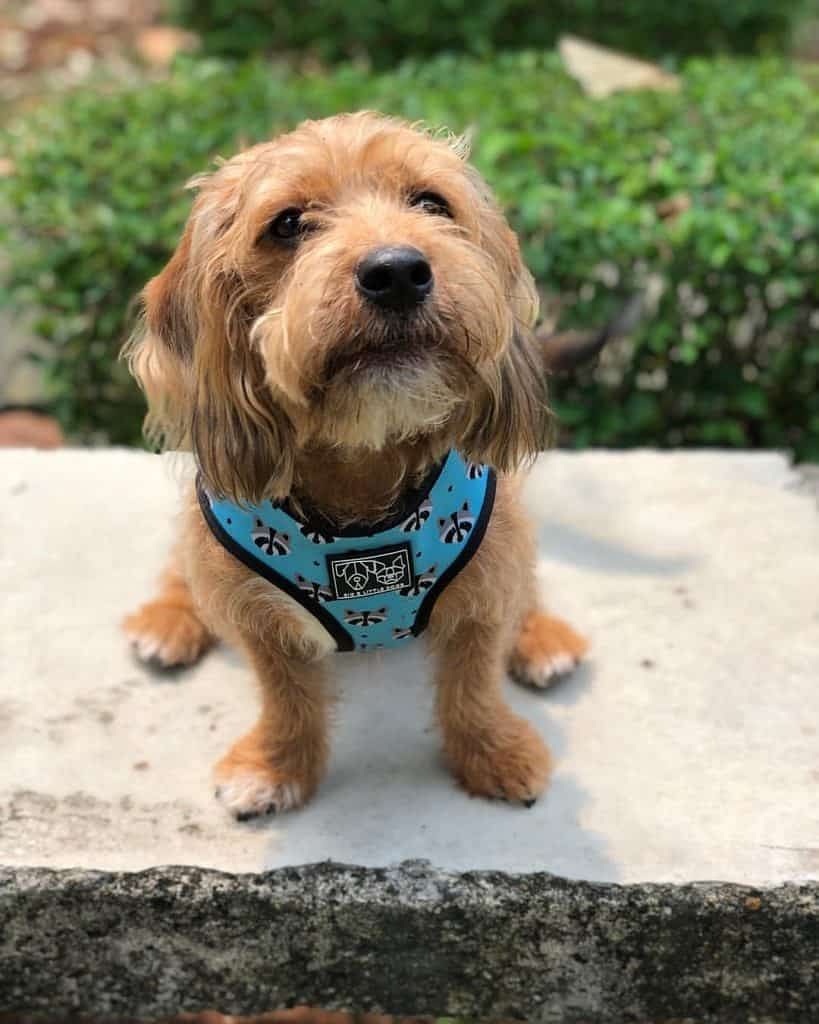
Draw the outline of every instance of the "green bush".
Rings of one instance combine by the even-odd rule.
[[[424,57],[443,51],[465,51],[481,55],[502,49],[552,47],[561,33],[571,32],[637,53],[654,56],[702,54],[726,52],[747,53],[783,47],[789,39],[794,22],[807,5],[805,0],[694,0],[669,6],[652,0],[552,0],[548,4],[531,0],[386,0],[241,0],[174,0],[171,14],[182,24],[199,32],[211,53],[238,58],[257,52],[310,51],[330,62],[363,54],[378,68],[388,68],[409,56]]]
[[[132,295],[163,264],[179,235],[191,199],[181,184],[210,160],[310,116],[367,106],[476,132],[475,161],[497,191],[522,239],[527,260],[545,292],[562,296],[565,323],[598,324],[615,311],[623,293],[646,284],[655,302],[651,314],[631,342],[616,345],[594,370],[554,388],[570,444],[788,446],[805,458],[819,456],[819,95],[779,62],[693,62],[687,67],[681,93],[645,93],[587,100],[551,57],[520,53],[485,62],[445,57],[374,77],[348,66],[327,77],[272,72],[261,64],[234,66],[211,62],[180,66],[168,81],[102,96],[92,89],[38,110],[14,128],[11,138],[16,173],[0,182],[0,211],[10,263],[7,291],[17,305],[38,313],[37,331],[50,342],[47,367],[61,421],[77,437],[100,435],[117,442],[138,442],[142,402],[115,355],[126,332]]]

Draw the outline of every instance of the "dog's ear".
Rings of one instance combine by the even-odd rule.
[[[541,344],[534,336],[533,329],[538,314],[538,294],[532,277],[522,260],[517,239],[498,212],[493,208],[486,240],[493,249],[493,257],[502,280],[507,282],[506,289],[509,305],[509,340],[491,374],[482,375],[483,387],[470,417],[471,421],[462,447],[466,455],[474,461],[486,463],[503,472],[511,472],[550,446],[553,436],[553,417],[548,404],[548,375]]]
[[[262,360],[248,337],[254,314],[243,299],[241,279],[226,268],[219,240],[211,236],[197,239],[203,251],[194,253],[196,206],[178,247],[163,271],[149,282],[142,294],[143,317],[141,326],[126,346],[125,355],[149,402],[146,435],[166,447],[183,447],[192,449],[207,486],[216,494],[244,504],[287,495],[292,482],[294,452],[292,423],[267,388]]]
[[[483,395],[478,400],[471,415],[471,425],[461,446],[465,455],[473,461],[487,464],[502,472],[511,472],[551,445],[553,434],[553,419],[548,403],[547,375],[540,346],[528,328],[516,323],[512,330],[512,336],[499,362],[494,380],[484,383]]]
[[[191,400],[192,356],[195,329],[184,314],[181,299],[184,275],[190,248],[190,232],[188,228],[171,259],[162,272],[151,280],[140,295],[141,315],[137,326],[121,352],[131,372],[145,392],[148,408],[143,431],[150,442],[172,448],[188,445],[187,430]]]
[[[195,325],[187,310],[184,279],[188,271],[192,241],[192,230],[189,224],[170,260],[162,272],[150,280],[144,289],[143,296],[147,328],[170,352],[186,362],[190,361],[194,343]]]

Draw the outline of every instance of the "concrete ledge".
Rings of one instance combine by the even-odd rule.
[[[728,885],[624,886],[571,882],[545,874],[443,873],[416,863],[379,871],[325,864],[238,877],[190,868],[155,869],[135,874],[25,870],[0,872],[0,932],[4,949],[0,985],[0,1008],[55,1014],[71,1012],[149,1020],[181,1011],[216,1007],[232,1014],[257,1012],[298,1001],[332,1008],[522,1019],[546,1022],[620,1024],[624,1021],[815,1022],[819,991],[819,892],[816,886],[786,886],[765,890]]]

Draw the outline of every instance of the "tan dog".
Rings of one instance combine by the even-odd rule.
[[[575,665],[587,645],[569,626],[541,611],[534,581],[534,543],[519,501],[516,471],[546,446],[550,431],[543,357],[531,333],[538,304],[532,278],[521,262],[518,244],[484,182],[467,163],[459,144],[366,112],[304,124],[296,131],[245,151],[194,183],[199,191],[182,240],[167,266],[144,290],[145,326],[128,345],[129,361],[149,400],[148,433],[193,451],[207,492],[243,505],[287,501],[295,516],[307,509],[335,529],[376,527],[450,450],[498,472],[494,509],[476,553],[436,599],[425,631],[436,660],[436,711],[448,763],[467,792],[529,804],[546,788],[550,753],[533,727],[510,711],[502,692],[506,671],[539,688]],[[220,797],[238,818],[300,806],[315,792],[329,760],[327,659],[337,646],[310,610],[239,560],[217,540],[191,494],[180,541],[157,598],[126,620],[125,629],[141,655],[168,666],[192,663],[219,637],[243,647],[261,683],[262,709],[257,725],[215,767]]]

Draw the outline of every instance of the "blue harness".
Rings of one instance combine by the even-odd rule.
[[[367,531],[355,525],[328,534],[327,526],[295,515],[286,501],[245,507],[210,495],[199,477],[197,491],[202,512],[216,539],[234,556],[307,609],[335,639],[339,652],[392,647],[420,634],[427,625],[433,605],[446,586],[465,567],[481,543],[493,507],[496,481],[492,469],[466,461],[453,449],[399,512]]]

